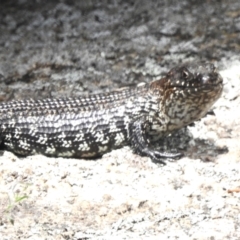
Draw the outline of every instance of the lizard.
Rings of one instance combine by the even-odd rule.
[[[214,103],[220,98],[223,88],[223,80],[213,64],[201,62],[187,62],[176,66],[162,77],[149,83],[143,83],[133,87],[124,88],[107,93],[96,94],[81,97],[34,99],[17,100],[0,103],[0,142],[2,147],[19,155],[30,155],[38,153],[49,156],[82,158],[86,159],[100,157],[105,153],[124,146],[130,145],[136,154],[150,157],[153,162],[165,163],[164,158],[179,158],[183,154],[176,152],[162,152],[151,146],[160,139],[179,129],[184,127],[205,116]]]

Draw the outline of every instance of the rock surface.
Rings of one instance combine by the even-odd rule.
[[[110,152],[97,161],[90,161],[75,159],[49,158],[39,155],[20,158],[5,150],[0,158],[0,239],[114,239],[174,239],[240,239],[240,103],[240,4],[239,0],[221,1],[143,1],[99,1],[95,0],[77,1],[70,0],[56,1],[4,1],[0,4],[0,102],[14,99],[68,96],[80,96],[84,94],[101,92],[124,86],[131,86],[143,81],[147,82],[159,77],[171,67],[182,61],[193,61],[201,59],[214,62],[219,68],[225,83],[223,97],[213,106],[214,115],[208,115],[194,125],[180,132],[180,144],[175,144],[185,152],[185,156],[177,162],[170,162],[164,167],[153,164],[150,159],[134,155],[129,147]]]

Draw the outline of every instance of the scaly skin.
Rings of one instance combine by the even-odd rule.
[[[176,158],[182,154],[164,153],[152,148],[151,144],[175,130],[179,129],[203,117],[221,95],[223,86],[221,77],[212,64],[197,63],[187,63],[176,67],[171,70],[162,78],[147,84],[143,84],[136,87],[121,89],[110,93],[94,95],[80,98],[53,99],[12,101],[0,104],[0,136],[2,147],[21,155],[39,153],[51,156],[58,156],[84,158],[98,157],[109,151],[129,144],[138,154],[149,156],[153,161],[163,163],[162,158]]]

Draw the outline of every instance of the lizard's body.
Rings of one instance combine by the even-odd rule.
[[[179,156],[179,154],[172,154],[162,153],[151,148],[150,142],[154,142],[167,135],[173,131],[179,129],[204,116],[216,100],[220,97],[222,90],[222,79],[213,66],[198,63],[182,65],[173,69],[163,78],[148,84],[143,84],[133,88],[127,88],[104,94],[92,95],[80,98],[29,100],[14,101],[0,104],[0,140],[7,149],[21,155],[40,153],[51,156],[59,156],[85,158],[97,157],[115,148],[119,148],[125,145],[130,145],[138,154],[150,156],[152,160],[163,162],[158,158]]]

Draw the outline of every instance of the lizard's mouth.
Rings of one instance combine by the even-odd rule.
[[[181,84],[181,82],[177,84],[172,84],[167,92],[167,96],[172,96],[172,98],[186,98],[193,99],[204,98],[208,101],[211,102],[220,97],[223,89],[223,81],[220,74],[218,78],[208,80],[204,79],[199,83],[199,82],[200,81],[191,83],[187,82],[183,82],[183,84]]]
[[[185,89],[207,89],[213,89],[217,87],[222,87],[223,83],[223,81],[222,77],[218,74],[215,75],[217,76],[202,76],[200,77],[198,76],[193,80],[191,82],[183,81],[180,83],[176,84],[172,84],[172,86],[171,87],[180,89],[184,90]]]
[[[209,84],[201,85],[191,86],[187,86],[175,85],[170,88],[173,89],[185,91],[189,90],[193,91],[191,90],[200,91],[212,91],[219,88],[222,88],[223,86],[223,85],[219,83],[217,84]]]

